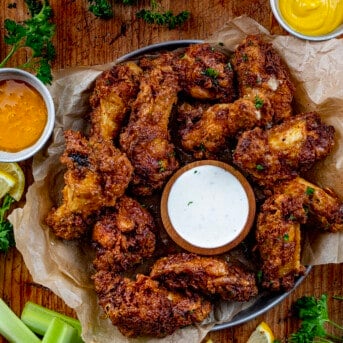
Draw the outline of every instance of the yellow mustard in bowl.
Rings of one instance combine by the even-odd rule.
[[[343,0],[279,0],[279,9],[286,22],[296,31],[302,34],[312,36],[318,36],[327,34],[333,31],[343,23]]]
[[[40,137],[45,127],[47,120],[47,109],[43,98],[38,91],[29,84],[24,81],[16,80],[2,80],[0,83],[0,125],[1,129],[0,136],[0,149],[3,151],[16,152],[26,148],[34,144]]]

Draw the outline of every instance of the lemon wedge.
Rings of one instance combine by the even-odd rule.
[[[261,322],[252,333],[247,342],[248,343],[273,343],[274,341],[274,335],[271,329],[266,322]]]
[[[4,197],[14,186],[16,182],[15,178],[10,174],[6,172],[4,172],[0,170],[0,198]]]
[[[20,166],[15,162],[11,162],[7,163],[3,162],[0,162],[0,198],[1,198],[8,193],[10,195],[18,202],[21,198],[25,187],[25,176]]]

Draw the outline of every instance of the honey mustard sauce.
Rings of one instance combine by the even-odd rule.
[[[0,150],[8,152],[17,152],[26,148],[34,144],[39,138],[43,131],[47,121],[47,109],[44,101],[41,95],[30,85],[24,81],[14,80],[1,80],[0,85]]]
[[[305,35],[314,36],[324,35],[333,31],[343,23],[343,0],[279,0],[279,6],[281,14],[291,27],[298,32]]]

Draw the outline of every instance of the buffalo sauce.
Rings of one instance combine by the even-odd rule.
[[[43,131],[47,121],[47,108],[43,99],[39,92],[26,82],[17,80],[1,80],[0,85],[0,150],[8,152],[17,152],[26,148],[34,144],[39,138]]]

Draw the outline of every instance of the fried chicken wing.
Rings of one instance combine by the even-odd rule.
[[[216,100],[220,102],[232,102],[236,96],[233,80],[233,71],[231,66],[229,57],[217,49],[213,48],[210,44],[193,44],[186,48],[185,52],[179,55],[174,61],[174,66],[179,76],[179,80],[181,88],[187,94],[196,99],[209,100]]]
[[[156,231],[154,220],[150,213],[145,209],[135,200],[125,195],[118,199],[113,210],[107,210],[96,223],[93,229],[92,238],[97,247],[97,253],[96,258],[93,263],[97,270],[103,270],[119,272],[127,270],[136,264],[142,263],[145,258],[151,257],[155,249],[155,236],[154,232]]]
[[[316,226],[328,231],[335,232],[343,229],[343,203],[332,192],[326,191],[315,185],[297,176],[295,179],[281,184],[275,190],[275,194],[268,198],[262,206],[257,221],[256,235],[257,247],[262,260],[263,286],[269,289],[278,291],[282,289],[290,290],[294,285],[295,278],[303,273],[305,269],[301,264],[301,225],[311,222],[315,222]]]
[[[241,131],[251,129],[256,126],[264,126],[272,120],[272,111],[268,100],[256,94],[252,99],[247,97],[239,99],[232,103],[224,104],[216,104],[207,108],[202,111],[200,119],[194,116],[194,109],[188,105],[186,112],[183,108],[180,112],[179,120],[186,124],[179,131],[182,147],[186,150],[193,153],[194,157],[199,159],[204,158],[212,158],[228,145],[228,139],[234,137]]]
[[[244,41],[235,49],[232,59],[232,65],[234,70],[237,74],[239,89],[239,97],[251,96],[251,92],[257,92],[266,96],[269,100],[274,111],[273,122],[277,123],[291,116],[292,114],[292,106],[293,96],[295,89],[285,65],[272,45],[264,40],[261,35],[248,35]]]
[[[200,292],[205,295],[210,296],[216,295],[225,300],[246,301],[257,295],[258,291],[253,273],[248,272],[237,266],[231,266],[226,262],[218,258],[204,257],[189,253],[182,253],[160,258],[153,266],[150,275],[153,279],[157,280],[166,285],[167,289],[178,290],[188,290],[191,292]]]
[[[141,195],[148,195],[159,189],[163,186],[167,179],[178,167],[178,162],[175,157],[174,145],[170,142],[170,136],[168,126],[172,108],[177,100],[177,94],[179,89],[176,75],[173,71],[170,61],[169,54],[159,56],[160,64],[153,59],[149,68],[145,66],[146,70],[141,80],[139,93],[132,106],[132,112],[127,126],[124,131],[120,136],[120,146],[127,154],[134,168],[134,174],[132,184],[132,188],[135,193]]]
[[[96,135],[104,139],[112,140],[119,134],[123,121],[130,109],[130,105],[137,95],[139,88],[139,79],[142,73],[141,69],[135,62],[126,62],[128,63],[116,65],[109,70],[104,72],[97,78],[93,92],[90,98],[90,103],[93,110],[90,117],[92,128],[92,135]]]
[[[60,161],[67,166],[67,170],[64,176],[65,185],[62,191],[63,200],[61,205],[57,208],[53,208],[47,216],[46,223],[58,237],[68,240],[78,238],[84,234],[88,227],[91,221],[91,217],[98,212],[102,207],[114,205],[117,198],[123,195],[130,181],[133,170],[130,162],[124,154],[114,147],[110,141],[89,141],[79,132],[69,130],[65,132],[66,147]]]
[[[275,126],[268,130],[263,130],[259,128],[244,132],[239,139],[233,157],[234,163],[247,173],[261,186],[268,188],[273,188],[275,183],[292,178],[300,172],[306,171],[317,161],[328,155],[331,151],[334,145],[334,127],[325,124],[317,113],[311,112],[304,114],[300,114],[286,120],[281,124]]]
[[[169,291],[160,285],[157,281],[153,280],[149,277],[138,274],[135,281],[109,272],[101,271],[94,275],[95,289],[99,298],[99,302],[106,314],[123,335],[129,337],[146,336],[163,337],[173,333],[177,329],[185,326],[201,322],[208,316],[212,308],[211,303],[195,293],[191,296]]]

